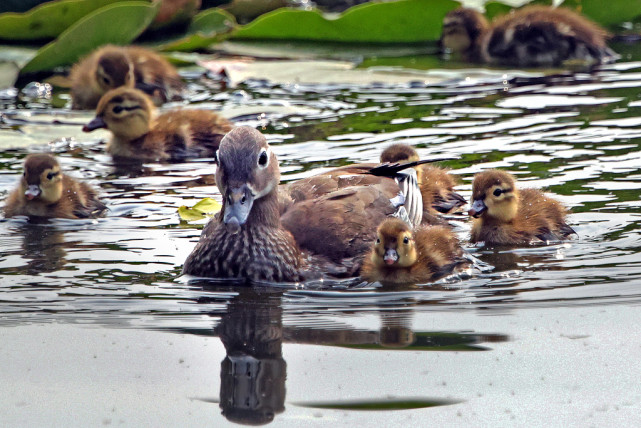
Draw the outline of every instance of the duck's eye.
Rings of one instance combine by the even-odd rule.
[[[122,106],[118,105],[115,105],[112,110],[114,114],[118,114],[122,112],[124,108]]]
[[[380,245],[381,240],[380,242],[380,238],[377,238],[376,241],[377,246],[379,243]]]
[[[499,196],[503,193],[502,189],[498,188],[494,190],[493,195],[497,197]]]
[[[403,242],[405,244],[409,244],[409,239],[406,235],[406,237],[404,237]]]
[[[47,175],[47,179],[50,180],[52,180],[57,174],[58,176],[58,172],[49,172]]]
[[[268,156],[266,151],[262,151],[258,159],[258,163],[261,167],[265,167],[267,164],[268,160]]]
[[[107,85],[110,85],[110,80],[106,77],[102,77],[103,82]]]

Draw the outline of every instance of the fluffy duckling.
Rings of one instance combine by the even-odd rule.
[[[213,111],[193,109],[179,109],[170,111],[155,117],[155,109],[149,97],[137,89],[122,87],[107,92],[101,99],[96,110],[96,117],[83,127],[83,131],[90,132],[99,128],[106,128],[111,131],[112,137],[107,146],[107,151],[117,158],[146,161],[176,161],[191,157],[214,157],[223,136],[232,129],[231,123]]]
[[[544,195],[541,191],[534,189],[517,190],[514,176],[506,172],[497,170],[489,170],[477,174],[474,179],[471,206],[468,214],[475,218],[472,228],[470,241],[474,243],[482,241],[488,244],[524,245],[536,241],[541,241],[545,242],[566,239],[575,232],[565,221],[567,210],[560,202]]]
[[[448,214],[456,211],[462,206],[466,204],[466,200],[452,189],[456,183],[454,178],[449,174],[446,169],[431,165],[422,164],[416,167],[418,181],[422,196],[424,209],[424,219],[431,224],[435,223],[439,223],[438,214]],[[415,162],[419,160],[418,154],[414,148],[406,144],[400,143],[389,145],[382,153],[380,159],[381,163]]]
[[[296,281],[301,278],[300,272],[302,264],[301,254],[291,233],[282,227],[279,213],[278,186],[280,175],[278,161],[261,132],[249,127],[239,127],[231,131],[222,139],[218,153],[218,167],[216,171],[216,183],[223,197],[221,214],[210,221],[204,229],[199,242],[184,264],[183,273],[202,277],[239,278],[251,280]]]
[[[26,157],[24,165],[24,172],[19,185],[8,197],[5,207],[5,217],[11,217],[19,215],[64,218],[83,218],[94,217],[102,213],[107,208],[98,198],[95,190],[85,183],[77,181],[63,174],[57,161],[54,156],[47,154],[33,154]]]
[[[183,88],[183,84],[175,68],[165,58],[150,50],[139,47],[125,47],[106,45],[96,50],[72,67],[70,74],[71,85],[72,109],[95,109],[102,95],[108,91],[122,86],[135,87],[154,97],[154,101],[158,104],[173,99],[179,99]]]
[[[578,14],[567,9],[544,6],[526,6],[502,17],[497,18],[490,25],[482,14],[472,9],[460,8],[448,13],[444,19],[441,41],[442,47],[453,53],[461,55],[466,61],[520,67],[541,67],[558,66],[569,60],[573,60],[588,64],[600,64],[612,62],[619,56],[606,45],[607,32],[596,24]]]
[[[416,284],[428,282],[450,272],[458,265],[462,263],[462,250],[456,237],[449,228],[441,226],[422,226],[413,231],[408,224],[396,218],[388,218],[379,225],[375,242],[368,256],[364,260],[361,272],[361,277],[370,282],[379,282],[384,285]]]

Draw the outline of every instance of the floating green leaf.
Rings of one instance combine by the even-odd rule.
[[[27,73],[50,70],[58,66],[71,64],[101,45],[110,43],[122,45],[130,43],[150,24],[157,12],[160,3],[151,4],[145,1],[126,1],[106,6],[93,12],[86,16],[66,30],[54,41],[41,48],[30,62],[23,67],[20,73]]]
[[[609,26],[625,22],[629,22],[641,15],[641,1],[621,0],[610,0],[605,6],[603,0],[580,0],[580,9],[581,13],[598,23],[604,26]]]
[[[394,398],[353,400],[339,401],[313,402],[302,402],[292,403],[298,406],[303,407],[323,409],[348,410],[359,411],[385,411],[400,410],[417,409],[437,406],[450,405],[459,403],[460,401],[450,399],[412,397],[408,398]]]
[[[200,220],[208,217],[212,217],[215,213],[219,212],[222,206],[219,202],[211,198],[205,198],[196,204],[191,208],[182,205],[178,210],[178,213],[181,219],[188,222]]]
[[[439,39],[442,28],[442,21],[446,13],[459,6],[458,2],[451,0],[400,0],[395,2],[369,3],[351,8],[335,19],[326,18],[318,10],[309,11],[289,9],[281,9],[265,14],[246,26],[237,30],[232,37],[241,39],[278,39],[386,43],[398,43],[419,42]]]
[[[51,39],[56,37],[78,20],[90,13],[109,4],[123,0],[59,0],[42,4],[25,13],[8,13],[0,14],[0,39],[18,41]]]
[[[219,42],[226,38],[231,31],[235,28],[236,24],[234,16],[220,9],[212,9],[197,14],[188,28],[186,34],[177,40],[171,41],[159,46],[159,50],[170,51],[193,51],[199,49],[205,48],[214,43]]]

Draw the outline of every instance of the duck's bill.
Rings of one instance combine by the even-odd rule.
[[[384,256],[384,260],[385,264],[390,265],[391,265],[397,262],[399,257],[397,251],[393,249],[387,249]]]
[[[246,185],[242,186],[228,191],[225,201],[225,206],[223,216],[223,222],[231,233],[237,233],[246,222],[252,207],[254,199],[254,197],[252,193]]]
[[[477,218],[487,209],[487,207],[483,201],[484,200],[474,200],[469,211],[468,212],[469,215],[474,217]]]
[[[82,130],[84,131],[82,132],[90,132],[96,129],[104,128],[108,127],[102,118],[97,116],[93,119],[87,124],[83,126]]]
[[[41,191],[39,186],[37,185],[29,185],[25,191],[25,196],[28,200],[32,200],[40,195]]]

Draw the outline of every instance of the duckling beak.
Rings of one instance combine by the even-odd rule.
[[[384,256],[384,261],[387,265],[391,265],[397,262],[399,257],[397,251],[394,249],[387,249]]]
[[[26,191],[25,192],[25,196],[28,200],[32,200],[40,195],[41,191],[39,185],[29,185]]]
[[[479,199],[473,201],[471,208],[468,212],[469,215],[475,217],[473,218],[478,218],[487,208],[483,200]]]
[[[107,125],[102,118],[103,117],[96,116],[87,124],[83,126],[82,130],[84,131],[82,132],[90,132],[96,129],[103,128],[107,128]]]
[[[246,184],[245,184],[240,187],[232,189],[229,189],[226,197],[223,221],[226,225],[227,229],[230,233],[235,234],[240,231],[240,227],[246,223],[254,201],[254,196]]]

